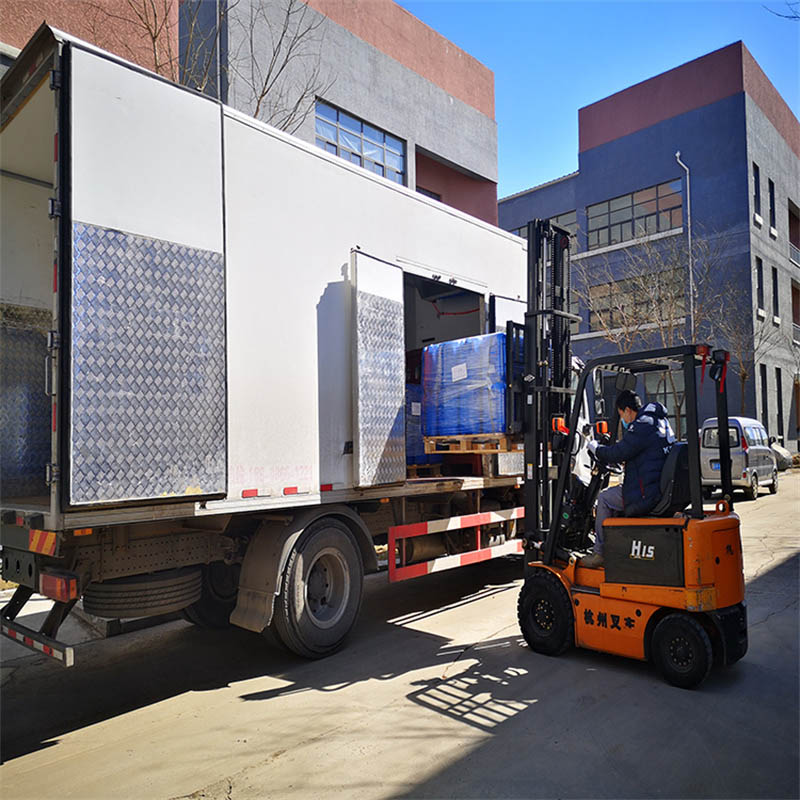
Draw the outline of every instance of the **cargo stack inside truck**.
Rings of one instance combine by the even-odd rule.
[[[406,396],[406,453],[409,477],[480,476],[518,471],[507,456],[521,453],[521,441],[509,434],[507,402],[507,349],[505,332],[487,333],[487,311],[483,295],[455,286],[405,273]]]

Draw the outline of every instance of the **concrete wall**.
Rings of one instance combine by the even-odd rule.
[[[289,65],[281,81],[289,96],[304,82],[304,74],[313,65],[319,65],[321,99],[406,141],[407,186],[416,187],[416,153],[418,148],[473,178],[478,198],[450,190],[451,204],[472,214],[479,209],[481,218],[495,222],[497,168],[497,131],[486,82],[490,73],[464,54],[455,57],[452,51],[462,52],[394,4],[383,0],[366,5],[349,3],[327,4],[319,0],[312,4],[332,12],[329,19],[309,7],[306,20],[321,21],[317,34],[322,40],[309,46],[309,57]],[[282,3],[263,4],[258,0],[243,0],[231,12],[229,22],[229,51],[233,60],[244,42],[252,9],[265,8],[273,24],[283,17]],[[254,103],[245,79],[232,73],[229,80],[228,103],[247,113],[253,113]],[[313,103],[311,112],[293,133],[305,141],[315,142]],[[333,6],[342,12],[336,16],[396,55],[390,55],[333,20]],[[480,75],[484,88],[474,96],[463,90],[468,76]],[[272,47],[265,28],[260,28],[256,38],[258,52],[268,53]],[[390,25],[397,16],[404,24],[397,32]],[[399,44],[389,46],[388,33],[396,34]],[[421,41],[409,40],[412,34],[425,33]],[[423,60],[425,41],[433,51]],[[466,64],[466,74],[456,78],[456,71]],[[444,70],[438,77],[433,75],[440,64]],[[454,185],[460,180],[452,175],[448,180]],[[439,85],[422,74],[438,78]],[[487,199],[493,191],[495,196],[491,204]],[[416,70],[401,61],[399,57],[415,66]]]
[[[778,130],[757,103],[748,95],[746,108],[747,130],[747,164],[749,177],[748,204],[749,235],[754,265],[756,255],[763,260],[764,280],[764,319],[759,318],[755,309],[756,325],[765,326],[772,332],[763,338],[769,342],[757,359],[758,364],[764,363],[767,367],[768,407],[765,415],[759,375],[756,368],[757,398],[757,414],[771,435],[778,435],[776,367],[782,369],[783,435],[793,451],[798,448],[798,414],[793,402],[793,376],[800,371],[800,347],[792,343],[792,282],[800,285],[800,269],[789,260],[789,202],[800,205],[800,161],[791,145]],[[761,225],[754,218],[752,183],[752,161],[759,165],[761,190]],[[771,178],[775,185],[776,224],[774,231],[770,233],[768,182]],[[779,317],[776,323],[773,313],[772,267],[778,269],[778,287]]]

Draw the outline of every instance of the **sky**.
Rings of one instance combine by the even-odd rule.
[[[797,117],[800,117],[800,23],[773,15],[764,6],[785,14],[785,0],[722,2],[671,1],[535,0],[398,0],[400,5],[494,71],[496,115],[498,130],[499,199],[578,169],[578,109],[622,89],[741,39]]]

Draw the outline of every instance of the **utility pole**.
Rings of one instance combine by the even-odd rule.
[[[680,151],[677,151],[675,155],[677,162],[686,172],[687,219],[688,243],[688,261],[689,295],[690,342],[694,342],[695,338],[694,297],[695,291],[693,267],[693,251],[692,228],[691,205],[690,174],[689,168],[680,158]]]

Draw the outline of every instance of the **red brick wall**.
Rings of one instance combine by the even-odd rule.
[[[492,71],[391,0],[307,0],[308,5],[323,13],[333,21],[467,104],[494,120],[494,75]]]
[[[152,70],[159,66],[158,72],[174,79],[177,74],[170,71],[177,66],[178,48],[178,0],[160,0],[154,4],[160,11],[165,10],[168,21],[157,41],[155,56],[152,43],[141,24],[134,22],[129,3],[124,0],[100,0],[94,3],[83,0],[1,0],[0,5],[0,39],[5,43],[21,49],[43,22]],[[134,0],[135,6],[146,6],[146,0]]]
[[[442,202],[494,225],[497,225],[497,186],[494,182],[471,178],[420,153],[416,153],[416,185],[440,195]]]

